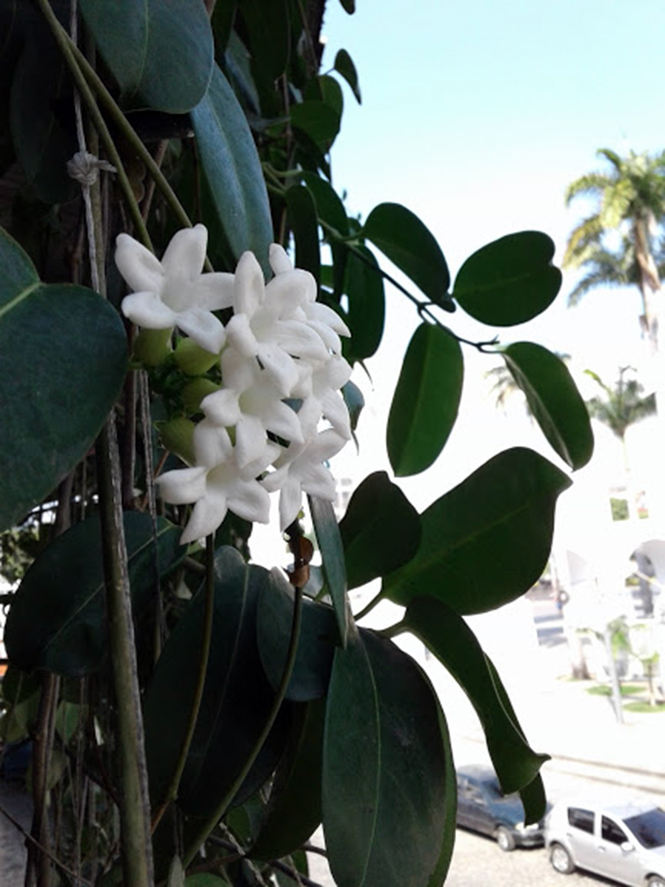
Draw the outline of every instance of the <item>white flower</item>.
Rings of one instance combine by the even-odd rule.
[[[292,444],[275,463],[277,469],[262,480],[263,486],[270,492],[280,490],[279,510],[280,514],[280,528],[282,532],[296,519],[300,510],[303,492],[332,502],[335,497],[335,482],[329,470],[323,463],[340,451],[347,441],[333,429],[326,429],[304,444],[298,445]]]
[[[227,430],[203,419],[194,430],[194,449],[197,467],[169,471],[156,479],[163,499],[173,504],[186,504],[195,503],[190,519],[181,537],[181,543],[186,544],[215,532],[224,520],[228,510],[249,521],[268,523],[270,504],[268,492],[256,478],[274,459],[280,448],[275,445],[266,446],[262,459],[241,469],[237,462],[235,450]]]
[[[330,355],[329,360],[314,367],[294,391],[294,396],[303,399],[301,410],[303,417],[311,412],[318,413],[317,419],[323,416],[341,436],[348,440],[352,437],[348,408],[339,390],[350,378],[352,369],[346,360],[339,355]]]
[[[294,269],[278,274],[266,287],[260,266],[252,253],[246,252],[241,257],[236,268],[233,304],[234,314],[227,325],[228,342],[246,357],[257,357],[261,364],[274,378],[283,396],[288,396],[299,378],[298,359],[313,360],[326,360],[329,353],[321,338],[306,322],[306,317],[301,307],[306,302],[313,301],[316,295],[316,285],[313,277],[307,272]]]
[[[256,358],[247,358],[231,347],[227,347],[222,355],[221,362],[223,388],[205,397],[201,403],[201,408],[209,419],[219,425],[229,427],[235,426],[235,446],[239,467],[244,468],[251,462],[260,458],[268,442],[267,431],[289,442],[303,442],[303,436],[296,412],[284,402],[273,378],[267,371],[260,368]]]
[[[133,322],[146,329],[172,329],[176,326],[204,349],[212,353],[220,353],[225,341],[225,331],[221,322],[211,312],[231,306],[233,297],[233,275],[226,273],[201,273],[205,257],[207,242],[207,229],[201,224],[179,231],[173,236],[160,262],[151,252],[127,234],[121,233],[116,240],[115,260],[120,273],[134,292],[123,299],[122,312]]]

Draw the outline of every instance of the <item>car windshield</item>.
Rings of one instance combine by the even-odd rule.
[[[649,849],[665,845],[665,811],[659,808],[653,808],[653,809],[641,814],[627,818],[624,821],[627,826],[642,846]]]

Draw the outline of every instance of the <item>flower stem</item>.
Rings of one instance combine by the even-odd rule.
[[[384,596],[383,591],[381,591],[373,598],[356,614],[354,614],[354,621],[358,621],[365,617],[376,606],[380,603]]]
[[[282,705],[294,666],[298,644],[302,614],[302,589],[297,587],[294,596],[294,603],[290,639],[284,671],[274,699],[271,710],[262,731],[247,758],[244,765],[215,811],[194,836],[185,852],[183,861],[185,868],[191,863],[199,849],[223,817],[249,772],[269,735]]]

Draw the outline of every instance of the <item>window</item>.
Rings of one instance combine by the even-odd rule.
[[[571,826],[583,831],[593,834],[594,828],[594,815],[593,811],[580,808],[571,808],[568,808],[568,821]]]
[[[613,821],[604,815],[601,822],[601,829],[602,839],[617,845],[621,845],[628,840],[627,836],[623,830]]]

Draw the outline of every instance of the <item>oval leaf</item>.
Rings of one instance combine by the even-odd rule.
[[[352,59],[348,52],[341,48],[336,55],[334,63],[334,69],[346,80],[359,104],[361,104],[361,93],[356,69]]]
[[[549,756],[532,752],[517,724],[507,712],[495,685],[496,672],[488,661],[475,636],[462,617],[442,602],[431,597],[421,597],[409,602],[402,626],[423,641],[427,647],[442,663],[460,685],[475,708],[484,730],[490,756],[503,790],[507,794],[517,791],[530,783]]]
[[[19,587],[9,612],[5,632],[5,640],[9,657],[16,666],[25,671],[41,669],[64,676],[81,677],[98,668],[107,649],[108,630],[104,588],[104,572],[99,517],[94,515],[54,540],[30,567]],[[160,518],[157,523],[156,549],[154,544],[152,518],[147,514],[129,512],[124,515],[124,523],[133,607],[141,610],[154,593],[154,558],[161,573],[173,568],[186,555],[186,548],[179,545],[181,529]]]
[[[381,885],[388,887],[424,887],[435,874],[442,877],[442,850],[449,847],[455,819],[450,814],[450,799],[455,797],[455,778],[446,731],[442,730],[442,715],[435,693],[415,662],[390,642],[366,631],[350,636],[346,650],[336,650],[326,716],[323,765],[323,824],[332,873],[338,887]]]
[[[367,477],[355,491],[349,502],[346,513],[339,526],[345,553],[348,587],[354,588],[393,571],[411,559],[418,549],[421,532],[419,515],[399,487],[391,483],[386,472],[375,472]]]
[[[349,232],[348,218],[342,201],[332,186],[324,179],[314,173],[304,172],[302,176],[302,181],[312,193],[316,206],[319,219],[329,228],[334,229],[336,234],[342,237],[346,236]]]
[[[445,258],[436,240],[430,231],[418,217],[404,206],[392,203],[383,203],[374,208],[368,217],[362,230],[362,234],[379,248],[385,256],[415,283],[434,304],[449,303],[448,290],[450,283],[450,276]]]
[[[288,220],[295,240],[295,267],[310,271],[319,286],[321,275],[317,211],[313,196],[305,186],[295,184],[286,191],[286,200]]]
[[[348,300],[348,311],[345,319],[352,335],[343,339],[343,355],[351,363],[369,358],[376,352],[382,340],[385,321],[385,300],[384,281],[375,258],[369,249],[357,246],[353,251],[348,252],[346,263],[343,288]]]
[[[570,479],[551,463],[530,449],[517,447],[505,451],[492,458],[461,483],[436,501],[421,516],[422,536],[418,553],[407,565],[384,578],[383,592],[391,600],[403,604],[423,595],[439,598],[461,614],[484,612],[515,599],[528,590],[542,573],[550,553],[556,498],[571,483]]]
[[[303,131],[316,145],[320,150],[327,152],[335,139],[340,129],[341,119],[340,115],[336,108],[324,101],[316,99],[311,99],[292,106],[290,112],[290,116],[293,127]]]
[[[498,326],[510,326],[528,321],[542,312],[551,304],[560,289],[562,277],[560,270],[552,264],[555,248],[553,241],[546,234],[536,231],[526,231],[505,236],[483,247],[465,261],[456,278],[452,296],[466,312],[483,323]]]
[[[101,3],[96,0],[81,0],[80,6],[86,25],[92,34],[103,58],[116,79],[126,100],[134,104],[143,104],[150,108],[171,113],[185,113],[198,104],[205,94],[212,72],[214,52],[212,32],[204,4],[197,0],[119,0],[110,3]]]
[[[457,417],[463,382],[463,357],[459,342],[447,331],[437,325],[422,323],[416,330],[409,344],[391,406],[387,429],[387,447],[392,468],[397,476],[407,476],[423,471],[433,463],[443,449]]]
[[[257,150],[244,114],[231,88],[219,67],[215,65],[208,93],[191,113],[191,117],[207,182],[224,232],[236,259],[246,250],[253,251],[265,273],[269,275],[268,248],[272,240],[272,225],[267,193]]]
[[[0,439],[0,530],[10,527],[43,499],[90,448],[122,386],[127,366],[127,343],[123,325],[116,311],[98,294],[81,286],[40,283],[34,266],[18,244],[0,228],[0,410],[3,432]]]
[[[345,647],[349,628],[349,610],[347,598],[347,586],[344,553],[339,529],[331,502],[308,495],[309,507],[323,563],[323,569],[328,592],[331,598],[337,621],[340,644]]]
[[[518,342],[505,347],[502,352],[507,365],[518,385],[525,393],[530,410],[552,447],[575,470],[587,464],[593,454],[594,440],[587,408],[567,368],[562,360],[542,346],[531,342]]]

